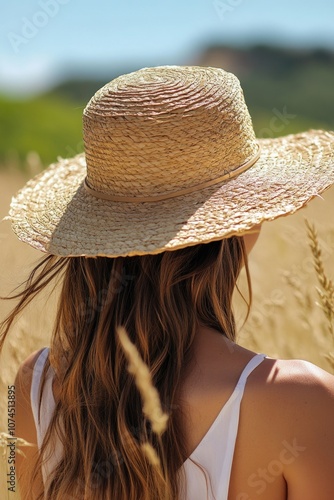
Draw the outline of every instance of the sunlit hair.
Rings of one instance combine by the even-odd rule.
[[[180,498],[180,485],[185,485],[181,466],[187,458],[185,448],[184,417],[178,393],[185,372],[190,365],[194,337],[199,325],[215,329],[228,339],[235,341],[236,329],[232,308],[232,296],[240,270],[245,263],[251,301],[251,293],[246,252],[242,236],[225,239],[153,255],[110,258],[67,257],[45,256],[34,269],[24,284],[24,290],[11,297],[21,299],[0,327],[0,350],[11,325],[19,312],[49,283],[59,278],[62,287],[50,347],[50,355],[42,375],[43,384],[50,361],[60,384],[60,394],[52,420],[45,437],[39,458],[39,466],[43,456],[46,461],[48,447],[57,434],[62,443],[64,454],[48,483],[49,487],[46,497],[50,500],[76,499],[159,500]],[[158,391],[162,407],[169,416],[166,431],[160,436],[154,433],[142,410],[142,401],[133,376],[127,369],[127,359],[115,331],[122,325],[149,369],[153,383]],[[150,460],[146,449],[153,451],[160,460],[160,467]],[[144,442],[152,446],[145,449]],[[37,500],[42,500],[42,491]]]

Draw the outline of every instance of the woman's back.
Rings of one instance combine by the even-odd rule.
[[[209,370],[205,369],[200,375],[200,382],[198,378],[199,373],[192,373],[182,385],[179,402],[186,417],[184,422],[186,446],[189,451],[183,467],[186,474],[187,494],[181,495],[181,499],[196,500],[202,500],[203,498],[227,500],[231,469],[238,428],[239,414],[240,408],[248,378],[251,374],[265,359],[265,355],[243,350],[244,352],[233,353],[233,360],[226,360],[226,353],[219,352],[220,367],[213,359]],[[39,392],[41,385],[41,374],[49,352],[48,347],[40,352],[35,359],[30,391],[32,411],[34,416],[38,446],[40,447],[51,419],[60,391],[60,387],[51,368],[48,373],[42,396],[41,416],[39,421],[38,412]],[[51,477],[53,468],[61,458],[62,451],[58,442],[52,453],[50,462],[41,468],[45,484]],[[234,361],[234,366],[224,366],[224,357],[228,364]],[[194,383],[199,385],[195,392],[191,386]],[[214,344],[223,339],[214,338]],[[205,391],[203,384],[209,384]],[[209,351],[214,346],[208,345]],[[217,332],[215,336],[222,337]],[[209,484],[207,497],[207,484]],[[216,372],[214,377],[212,370]]]
[[[330,499],[332,485],[324,483],[321,487],[309,484],[305,473],[308,462],[311,466],[314,454],[304,430],[314,425],[312,408],[307,407],[312,401],[312,386],[316,388],[316,366],[297,360],[277,360],[245,349],[224,338],[216,331],[204,327],[198,332],[194,352],[194,363],[185,375],[179,393],[179,401],[185,416],[185,439],[188,459],[184,463],[189,491],[187,498],[193,500],[203,500],[203,473],[192,461],[198,462],[211,475],[212,485],[208,498],[245,500],[256,497],[274,500],[297,499],[310,500],[316,498]],[[57,380],[53,378],[52,395],[56,402],[60,388]],[[33,409],[36,415],[36,383],[31,393]],[[51,402],[46,387],[46,405],[42,425]],[[241,383],[242,393],[238,398],[236,385]],[[36,382],[41,371],[35,366]],[[310,368],[315,369],[315,374],[311,375]]]

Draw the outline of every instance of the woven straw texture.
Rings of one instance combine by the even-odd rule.
[[[61,159],[26,184],[12,200],[9,216],[14,231],[21,240],[42,251],[64,256],[127,256],[158,253],[245,233],[258,223],[294,212],[334,183],[334,133],[315,130],[274,139],[256,139],[238,78],[218,68],[165,66],[144,69],[117,78],[98,91],[85,108],[83,118],[85,152],[71,159]]]

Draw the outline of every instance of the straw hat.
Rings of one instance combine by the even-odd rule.
[[[334,183],[334,133],[315,130],[274,139],[256,139],[239,80],[232,74],[218,68],[164,66],[143,69],[117,78],[100,89],[89,102],[83,113],[83,127],[85,152],[70,159],[61,159],[28,182],[12,200],[8,218],[19,239],[44,252],[62,256],[128,256],[158,253],[245,233],[258,223],[292,213]]]

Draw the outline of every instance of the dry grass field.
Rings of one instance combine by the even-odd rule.
[[[264,225],[257,245],[251,254],[250,265],[253,287],[253,305],[252,312],[246,325],[240,330],[238,342],[248,348],[258,352],[266,353],[272,357],[306,359],[329,371],[334,371],[326,356],[327,352],[334,351],[334,340],[329,333],[328,322],[318,303],[319,299],[316,289],[318,285],[304,220],[305,217],[316,225],[325,269],[329,277],[333,277],[334,261],[334,223],[332,215],[334,211],[334,187],[312,201],[309,206],[289,217],[284,217]],[[42,298],[33,303],[17,322],[7,340],[0,361],[0,431],[7,432],[7,386],[13,383],[18,366],[32,351],[48,345],[50,336],[52,316],[55,300],[45,304]],[[11,232],[9,222],[1,222],[0,227],[0,295],[6,295],[26,277],[34,261],[43,255],[39,252],[35,251],[27,245],[18,241]],[[22,174],[0,171],[0,219],[6,215],[11,197],[27,180]],[[8,494],[5,480],[6,462],[0,458],[0,499],[19,499],[18,495]],[[240,301],[236,296],[236,316],[241,326],[244,312]],[[13,304],[0,301],[0,317],[2,320]],[[241,288],[244,289],[244,276],[241,276]]]

